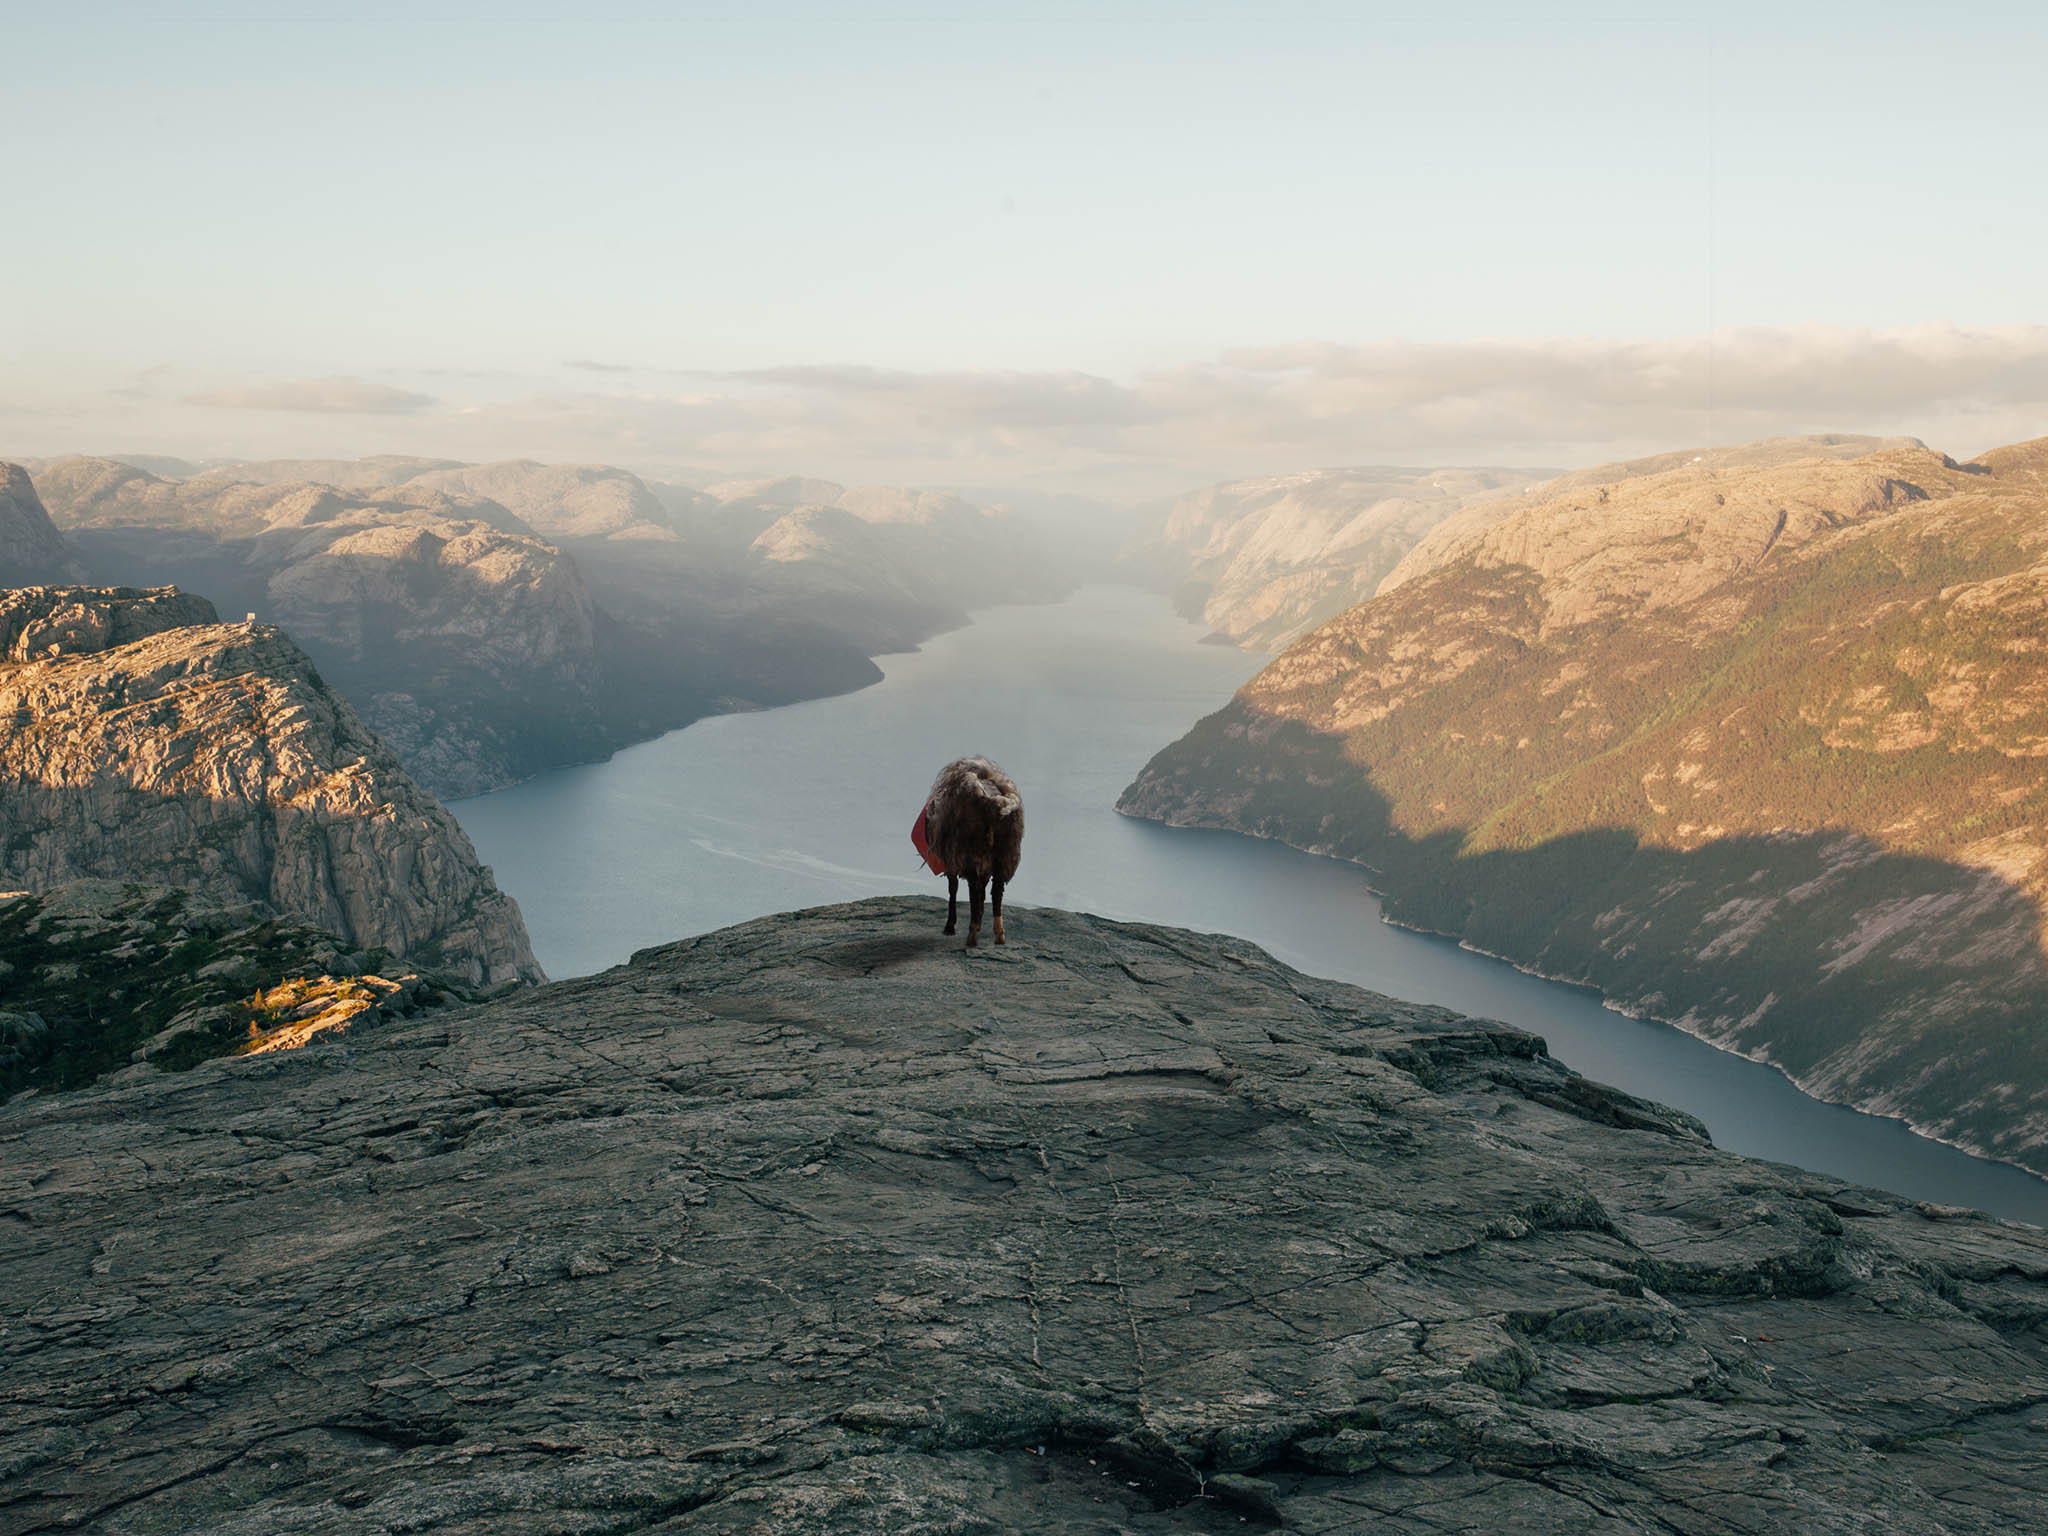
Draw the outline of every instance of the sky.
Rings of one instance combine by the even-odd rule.
[[[143,451],[203,458],[403,453],[603,461],[686,477],[751,472],[1149,497],[1222,478],[1345,463],[1558,465],[1805,430],[1909,432],[1959,455],[2048,432],[2048,93],[2039,88],[2048,6],[1809,4],[1018,5],[421,6],[0,4],[11,75],[0,143],[14,218],[0,249],[0,456]]]

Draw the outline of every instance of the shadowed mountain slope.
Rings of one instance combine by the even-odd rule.
[[[1272,1522],[1322,1532],[1711,1533],[1858,1530],[1973,1536],[2035,1528],[2048,1513],[2048,1236],[1715,1151],[1687,1117],[1576,1078],[1523,1034],[1298,975],[1242,942],[1042,910],[1017,912],[1008,949],[967,952],[939,937],[940,903],[903,898],[782,915],[641,954],[614,972],[313,1047],[0,1106],[0,1203],[11,1283],[0,1295],[0,1511],[15,1530],[516,1533],[549,1531],[1202,1533]]]
[[[62,539],[38,496],[28,474],[19,466],[0,462],[0,588],[82,580],[86,569]]]
[[[1445,932],[1545,973],[1595,983],[1627,1009],[1666,1018],[1720,1046],[1776,1063],[1815,1095],[1910,1119],[1923,1132],[2048,1170],[2048,986],[2042,922],[2048,858],[2048,496],[2037,474],[2047,441],[1960,465],[1922,448],[1749,468],[1698,466],[1567,490],[1498,515],[1424,569],[1306,637],[1146,769],[1122,799],[1126,813],[1267,835],[1372,866],[1392,919]]]

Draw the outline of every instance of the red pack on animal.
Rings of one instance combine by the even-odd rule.
[[[913,824],[912,844],[934,873],[945,874],[948,886],[947,936],[957,932],[958,882],[967,879],[970,897],[970,924],[966,947],[978,946],[985,893],[992,887],[992,925],[995,944],[1006,944],[1002,905],[1004,886],[1013,878],[1020,861],[1023,826],[1022,798],[1013,780],[999,767],[984,757],[963,757],[947,765],[938,775],[925,806]]]

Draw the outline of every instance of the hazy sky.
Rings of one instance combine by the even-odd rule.
[[[1147,494],[1220,476],[1345,461],[1567,463],[1789,430],[1912,431],[1958,453],[2048,431],[2048,90],[2048,6],[1998,5],[816,6],[579,7],[575,16],[506,6],[0,4],[10,78],[0,139],[14,218],[0,250],[0,455],[149,450],[199,455],[410,453],[558,458]]]

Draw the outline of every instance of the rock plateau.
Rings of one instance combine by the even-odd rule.
[[[774,917],[646,953],[610,973],[268,1054],[0,1106],[0,1518],[10,1531],[277,1533],[1214,1533],[1271,1526],[1317,1533],[1897,1533],[2004,1536],[2048,1521],[2048,1235],[1716,1151],[1691,1119],[1577,1078],[1526,1034],[1300,976],[1237,940],[1019,909],[1007,949],[968,952],[941,938],[938,902],[898,898]]]

